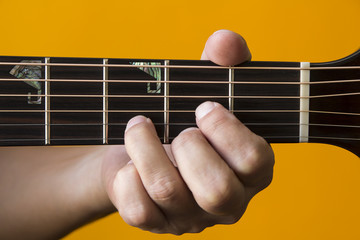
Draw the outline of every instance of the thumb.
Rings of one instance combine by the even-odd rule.
[[[236,65],[247,61],[251,60],[251,54],[248,48],[245,40],[238,34],[234,32],[227,30],[220,30],[212,34],[208,39],[204,48],[201,58],[203,60],[209,60],[219,65],[228,66]]]

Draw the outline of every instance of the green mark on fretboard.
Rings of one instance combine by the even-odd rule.
[[[19,79],[41,79],[41,66],[31,65],[17,65],[11,69],[10,74]],[[37,90],[37,94],[41,96],[41,85],[39,81],[23,81],[27,84],[33,87]],[[31,104],[41,104],[41,97],[37,96],[37,100],[31,100],[31,93],[29,93],[28,99],[28,103]],[[41,61],[37,60],[24,60],[20,62],[23,63],[41,63]]]
[[[161,69],[154,66],[161,65],[161,63],[157,62],[131,62],[130,64],[139,66],[138,68],[151,76],[157,80],[156,87],[155,89],[152,89],[151,82],[147,83],[147,93],[161,93]],[[151,66],[152,67],[147,67],[147,66]]]

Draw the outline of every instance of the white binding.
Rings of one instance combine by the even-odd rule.
[[[301,62],[300,65],[301,68],[300,73],[300,103],[299,134],[299,142],[308,142],[309,138],[309,104],[310,98],[309,100],[310,92],[310,72],[309,67],[310,69],[310,63],[308,62]]]

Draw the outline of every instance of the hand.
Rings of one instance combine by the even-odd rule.
[[[104,162],[103,169],[104,182],[110,198],[124,220],[129,224],[136,227],[158,233],[166,233],[181,234],[187,232],[201,232],[204,228],[218,224],[229,224],[237,222],[243,214],[251,198],[258,192],[270,184],[272,178],[274,158],[271,148],[264,139],[254,134],[241,123],[238,119],[219,104],[212,102],[205,102],[196,109],[196,121],[198,128],[189,128],[180,133],[173,141],[171,145],[163,146],[158,138],[153,124],[150,119],[140,116],[131,119],[128,124],[125,135],[125,145],[128,157],[123,149],[119,151],[114,147]],[[213,34],[207,41],[202,57],[222,65],[234,65],[250,59],[251,55],[242,37],[230,31],[222,30]]]

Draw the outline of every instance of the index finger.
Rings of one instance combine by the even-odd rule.
[[[178,172],[168,157],[157,135],[155,128],[150,119],[141,116],[137,116],[130,120],[125,131],[125,147],[139,174],[142,182],[149,196],[163,211],[167,215],[180,215],[185,210],[181,207],[175,208],[172,206],[182,206],[187,207],[192,204],[188,200],[190,194]]]

